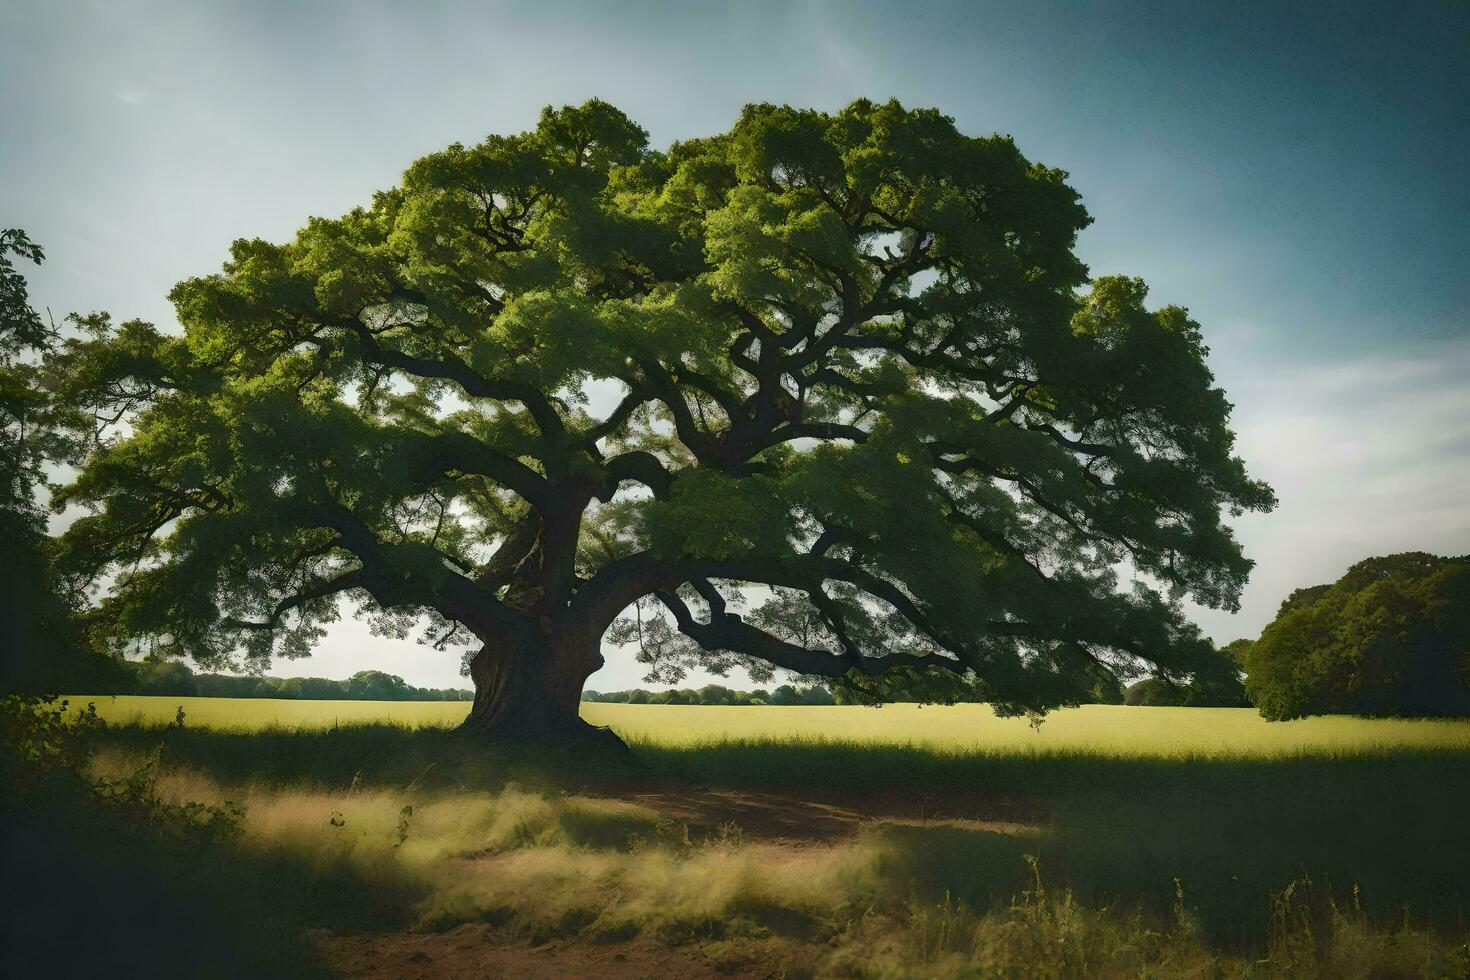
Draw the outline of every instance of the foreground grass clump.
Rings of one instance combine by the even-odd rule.
[[[592,724],[610,726],[625,738],[651,744],[691,745],[710,742],[759,740],[852,742],[1006,754],[1084,753],[1111,756],[1186,757],[1270,757],[1303,754],[1351,754],[1410,748],[1444,748],[1470,752],[1470,720],[1372,719],[1336,716],[1268,724],[1252,709],[1166,708],[1091,705],[1051,712],[1037,732],[1023,718],[999,718],[985,705],[924,706],[897,704],[876,708],[853,706],[783,706],[741,707],[583,703],[582,714]],[[294,730],[374,723],[420,728],[450,728],[465,719],[466,702],[376,702],[120,696],[95,698],[99,714],[110,722],[162,725],[171,721],[182,706],[192,726],[249,732],[277,726]]]

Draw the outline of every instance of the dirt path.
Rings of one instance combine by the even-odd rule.
[[[746,837],[800,841],[829,841],[852,836],[865,824],[881,822],[908,824],[953,825],[1013,833],[1031,832],[1051,819],[1051,805],[1045,801],[1006,799],[983,793],[926,794],[909,790],[811,790],[797,796],[779,792],[708,788],[674,784],[654,788],[645,784],[609,784],[589,788],[589,794],[631,802],[654,809],[670,819],[687,824],[696,840],[719,832],[721,826],[735,824]]]
[[[313,939],[325,963],[340,976],[367,978],[523,978],[527,980],[644,980],[697,980],[701,978],[763,978],[781,976],[784,959],[773,944],[744,943],[739,959],[732,959],[721,947],[671,946],[647,938],[605,943],[557,940],[533,947],[501,936],[488,924],[466,924],[443,933],[335,934],[322,932]]]
[[[556,940],[535,946],[484,923],[470,923],[439,934],[409,931],[378,934],[317,934],[313,940],[325,964],[339,976],[367,978],[490,978],[635,980],[696,980],[707,977],[760,978],[785,976],[793,947],[778,940],[742,942],[737,950],[718,943],[672,946],[647,937],[607,942]],[[1014,834],[1033,834],[1051,818],[1050,806],[1043,801],[1004,799],[984,793],[923,794],[908,790],[846,791],[806,791],[800,796],[778,792],[634,783],[587,786],[583,794],[639,804],[687,826],[694,841],[721,835],[732,825],[747,839],[816,846],[856,835],[862,827],[880,824],[959,826]]]

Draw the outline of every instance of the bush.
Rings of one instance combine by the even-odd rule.
[[[1132,706],[1160,706],[1175,707],[1184,705],[1185,692],[1183,688],[1155,678],[1147,678],[1129,685],[1126,691],[1125,704]]]
[[[160,696],[195,696],[197,692],[195,675],[189,667],[177,660],[151,660],[142,662],[138,671],[138,690],[140,694]]]
[[[97,715],[95,703],[78,712],[68,712],[69,701],[52,702],[43,698],[11,695],[0,700],[0,743],[4,744],[3,765],[6,785],[23,800],[39,798],[63,799],[75,806],[108,807],[136,830],[179,841],[202,842],[222,840],[238,834],[244,811],[228,801],[218,805],[189,802],[181,804],[161,800],[153,789],[163,745],[156,747],[141,767],[117,780],[97,777],[90,772],[99,734],[106,726]],[[183,709],[171,729],[183,727]]]

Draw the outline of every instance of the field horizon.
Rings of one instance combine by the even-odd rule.
[[[988,705],[770,706],[652,705],[582,702],[581,716],[591,724],[609,727],[631,742],[679,745],[770,740],[912,746],[952,752],[1069,753],[1147,757],[1254,757],[1431,750],[1470,751],[1470,719],[1412,719],[1324,716],[1269,723],[1252,708],[1214,708],[1090,705],[1054,710],[1035,729],[1025,717],[998,717]],[[173,723],[182,708],[186,725],[225,730],[315,729],[368,724],[390,724],[413,728],[450,729],[464,719],[470,706],[462,701],[337,701],[120,695],[67,697],[73,710],[93,702],[104,722],[148,727]]]

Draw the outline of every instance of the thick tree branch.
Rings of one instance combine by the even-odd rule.
[[[806,422],[783,425],[773,429],[747,444],[744,451],[747,459],[772,446],[802,438],[821,440],[843,439],[862,444],[870,435],[861,427],[832,422]]]
[[[464,473],[482,475],[510,490],[534,506],[544,507],[552,493],[551,486],[543,476],[520,461],[465,433],[449,431],[429,436],[429,443],[434,449],[429,465],[436,472],[458,471]]]
[[[657,499],[666,499],[672,484],[673,476],[660,460],[648,451],[631,451],[611,458],[604,465],[603,470],[609,480],[609,487],[603,500],[610,499],[620,482],[631,481],[641,483],[649,488]]]
[[[379,538],[364,521],[345,506],[334,503],[309,507],[315,522],[338,532],[344,547],[361,561],[360,584],[384,608],[402,605],[419,605],[434,608],[446,617],[462,622],[478,635],[494,632],[518,636],[528,628],[529,621],[526,615],[508,607],[474,582],[445,565],[439,552],[424,545],[386,543]],[[423,561],[426,557],[434,560],[433,565]],[[433,554],[423,555],[425,548]]]
[[[746,623],[737,616],[726,613],[719,614],[708,624],[699,623],[684,602],[672,591],[659,591],[655,595],[673,615],[679,630],[708,651],[724,650],[756,657],[780,668],[803,674],[836,678],[846,673],[848,666],[841,658],[827,651],[814,651],[780,639]]]
[[[638,408],[656,399],[656,394],[647,385],[641,383],[630,386],[630,391],[618,403],[608,417],[588,430],[585,439],[595,447],[595,443],[611,435],[624,425]]]
[[[875,656],[845,656],[822,650],[813,650],[781,639],[744,621],[737,615],[726,613],[715,616],[709,624],[699,623],[684,602],[671,591],[659,591],[655,595],[673,615],[679,629],[706,650],[734,652],[763,660],[779,668],[807,675],[840,678],[854,669],[866,675],[877,676],[898,665],[921,668],[932,667],[962,675],[968,667],[960,661],[932,654],[914,655],[898,652]]]
[[[570,603],[569,614],[578,623],[591,629],[604,630],[625,609],[635,601],[659,590],[675,588],[681,580],[675,570],[657,559],[648,550],[611,561],[580,587]]]
[[[480,587],[492,592],[507,584],[515,570],[530,552],[536,541],[539,521],[534,514],[529,514],[511,529],[492,556],[475,574],[474,579]]]
[[[564,423],[547,396],[532,385],[482,375],[460,360],[449,358],[431,358],[409,354],[383,345],[375,334],[359,320],[348,318],[336,318],[329,321],[333,325],[348,330],[355,339],[359,354],[365,362],[379,364],[422,378],[452,381],[471,397],[517,401],[525,406],[543,435],[549,439],[559,439],[565,432]]]

